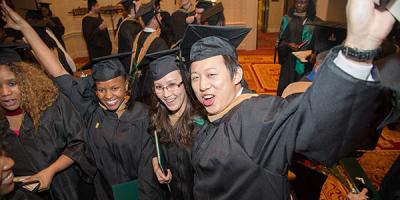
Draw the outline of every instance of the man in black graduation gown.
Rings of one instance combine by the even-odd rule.
[[[194,192],[195,199],[286,199],[290,199],[289,186],[287,178],[288,167],[295,151],[314,161],[330,166],[351,152],[367,139],[377,134],[377,129],[381,122],[389,113],[391,108],[390,92],[380,84],[377,72],[370,63],[381,41],[389,32],[394,21],[390,13],[375,10],[373,0],[350,0],[348,19],[349,32],[344,47],[334,48],[321,67],[317,77],[308,91],[289,101],[275,96],[259,96],[244,90],[240,83],[244,74],[238,63],[235,47],[229,44],[228,40],[213,36],[200,39],[191,47],[190,58],[191,63],[190,70],[192,87],[197,98],[207,111],[210,123],[203,128],[195,139],[192,154],[192,163],[195,171]],[[239,31],[234,35],[224,35],[231,41],[244,31]],[[208,34],[204,33],[198,37],[204,37]]]
[[[142,27],[136,18],[137,7],[136,3],[131,0],[123,0],[121,2],[124,8],[126,13],[128,13],[128,17],[123,20],[120,25],[117,32],[118,40],[118,53],[121,53],[128,52],[132,51],[133,46],[133,42],[138,33],[142,30]],[[120,60],[124,66],[126,71],[129,71],[131,60],[131,55],[126,55],[128,56],[121,57]]]
[[[193,15],[194,13],[193,6],[190,0],[181,0],[181,7],[172,14],[171,18],[173,26],[172,28],[173,36],[173,43],[175,43],[181,39],[182,39],[184,33],[187,27],[186,19],[189,15]]]
[[[153,0],[147,4],[143,4],[138,10],[137,17],[141,17],[141,19],[145,25],[144,30],[139,33],[135,39],[133,46],[133,57],[131,63],[131,68],[129,74],[133,75],[134,71],[138,70],[135,76],[134,97],[137,100],[145,103],[149,103],[148,99],[152,91],[151,86],[151,82],[150,78],[147,73],[147,66],[145,63],[141,63],[143,57],[147,54],[169,49],[165,41],[160,37],[161,31],[160,27],[161,17],[159,13],[159,8],[156,4],[156,0]],[[138,65],[136,64],[140,64],[141,68],[137,69],[133,68]]]
[[[112,50],[112,46],[108,31],[107,26],[103,19],[101,17],[99,12],[100,10],[100,6],[96,0],[88,0],[88,7],[89,13],[83,18],[82,23],[82,30],[85,41],[87,46],[89,58],[91,60],[99,57],[106,56],[110,54]]]

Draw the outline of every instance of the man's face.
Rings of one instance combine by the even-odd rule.
[[[92,7],[93,12],[95,13],[99,13],[100,11],[100,5],[101,4],[97,3]]]
[[[195,16],[197,23],[201,23],[201,17],[204,11],[204,8],[196,8],[195,11]]]
[[[295,0],[295,8],[298,13],[303,13],[307,11],[309,3],[309,0]]]
[[[193,62],[191,65],[191,81],[192,87],[198,100],[205,108],[209,115],[213,115],[217,114],[224,110],[235,98],[240,88],[237,87],[241,80],[242,76],[242,71],[239,67],[233,78],[232,78],[225,64],[223,56],[215,56],[199,61]]]
[[[126,93],[128,89],[128,83],[126,79],[122,76],[121,76],[114,78],[107,81],[97,81],[96,84],[96,94],[101,104],[107,108],[107,110],[114,111],[116,111],[121,105],[124,102]]]

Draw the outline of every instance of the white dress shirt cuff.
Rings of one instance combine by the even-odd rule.
[[[373,77],[371,75],[371,71],[373,67],[373,64],[357,62],[345,57],[342,52],[341,50],[336,58],[335,57],[334,63],[342,70],[353,77],[357,79],[369,81],[375,81]]]

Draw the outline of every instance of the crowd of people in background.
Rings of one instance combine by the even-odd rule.
[[[329,167],[360,149],[374,147],[383,127],[388,126],[396,130],[400,116],[400,82],[395,71],[400,63],[392,56],[397,55],[395,19],[387,10],[375,6],[373,0],[349,0],[347,7],[347,36],[327,48],[316,48],[321,41],[323,21],[317,17],[314,0],[293,0],[293,6],[283,18],[276,48],[281,66],[277,96],[256,94],[247,87],[236,49],[249,32],[250,28],[227,26],[222,3],[205,0],[191,1],[181,0],[179,9],[171,14],[160,7],[160,0],[120,0],[124,13],[115,33],[118,54],[114,54],[108,28],[100,12],[101,5],[95,0],[87,0],[88,13],[82,18],[82,34],[88,50],[88,63],[83,67],[90,68],[91,74],[86,77],[74,77],[77,67],[67,51],[63,38],[65,29],[60,19],[53,14],[48,3],[41,3],[38,10],[29,10],[23,18],[6,1],[2,0],[0,27],[0,199],[45,199],[49,200],[80,199],[119,200],[126,196],[143,200],[264,199],[284,200],[291,199],[318,199],[326,177],[299,164],[304,159]],[[385,179],[379,194],[384,200],[400,199],[399,181],[399,157]],[[348,198],[352,200],[366,200],[370,194],[365,185],[349,193]],[[311,50],[306,62],[299,60],[292,52]],[[296,173],[298,179],[289,183],[288,170]]]

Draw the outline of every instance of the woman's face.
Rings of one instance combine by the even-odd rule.
[[[303,13],[307,11],[309,3],[309,0],[295,0],[295,8],[297,13]]]
[[[12,111],[18,109],[21,105],[22,101],[21,92],[18,86],[16,78],[14,73],[10,71],[9,67],[5,65],[0,65],[0,104],[4,109]]]
[[[107,110],[114,111],[118,110],[118,109],[124,101],[128,88],[128,82],[125,77],[121,76],[114,78],[107,81],[97,81],[96,84],[96,94],[101,104],[107,108]]]
[[[186,92],[180,72],[177,70],[174,71],[169,73],[161,79],[154,82],[154,89],[155,93],[158,98],[167,108],[170,112],[175,113],[184,110],[186,106],[187,98]]]
[[[14,162],[11,158],[6,155],[5,155],[4,151],[0,150],[0,196],[6,195],[7,194],[11,192],[14,188],[14,181],[13,183],[14,176],[12,171],[13,165],[14,167]]]

